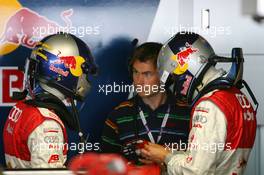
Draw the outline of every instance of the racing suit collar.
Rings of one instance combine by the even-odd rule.
[[[205,74],[203,78],[202,83],[196,88],[200,91],[209,84],[209,83],[218,78],[221,77],[227,73],[221,68],[222,69],[216,69],[213,65],[212,68],[211,66]]]

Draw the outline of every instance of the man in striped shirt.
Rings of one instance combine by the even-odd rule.
[[[138,146],[142,141],[146,141],[166,146],[179,146],[179,142],[187,143],[189,128],[189,109],[184,104],[177,102],[173,94],[163,86],[160,83],[159,75],[156,64],[158,55],[162,45],[158,43],[150,42],[143,44],[136,48],[129,63],[129,68],[132,75],[134,88],[136,95],[130,99],[122,103],[111,112],[105,122],[105,126],[103,130],[101,148],[102,152],[113,153],[119,153],[124,156],[130,161],[139,164],[139,163],[148,164],[153,162],[140,158],[140,154],[136,151]]]

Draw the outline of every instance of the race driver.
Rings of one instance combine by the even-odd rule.
[[[93,58],[87,45],[81,40],[73,35],[64,33],[59,33],[46,37],[40,41],[33,50],[31,55],[25,67],[25,91],[16,97],[21,99],[11,110],[5,125],[3,134],[5,155],[6,163],[8,168],[63,168],[67,155],[67,139],[66,126],[71,129],[79,132],[80,136],[82,135],[76,111],[74,100],[82,101],[86,96],[90,86],[88,79],[88,74],[95,74],[96,68]]]
[[[193,106],[191,116],[192,120],[189,138],[188,148],[186,152],[166,148],[151,143],[141,150],[142,155],[147,159],[161,163],[162,162],[166,164],[168,174],[181,175],[209,175],[238,175],[243,174],[252,148],[254,144],[256,129],[256,111],[251,104],[245,94],[240,91],[241,85],[248,86],[241,78],[242,70],[238,71],[240,66],[239,62],[233,62],[231,70],[227,73],[222,69],[216,69],[215,64],[220,60],[224,61],[223,57],[216,56],[212,48],[208,42],[198,34],[192,33],[178,33],[164,45],[159,55],[158,62],[159,68],[161,75],[161,81],[166,82],[169,76],[172,75],[175,82],[175,88],[176,95],[180,98],[186,98]],[[250,89],[247,88],[252,100],[257,104],[256,100]]]

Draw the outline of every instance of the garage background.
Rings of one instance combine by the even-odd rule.
[[[164,42],[180,30],[192,30],[204,36],[211,44],[218,55],[230,56],[232,47],[243,47],[245,60],[244,71],[244,78],[250,85],[260,104],[258,112],[258,129],[254,148],[252,152],[246,174],[256,175],[264,173],[263,161],[264,151],[261,146],[264,142],[263,111],[264,96],[262,92],[264,85],[262,75],[264,71],[261,67],[264,63],[263,57],[264,53],[264,23],[258,23],[252,19],[257,0],[213,0],[147,0],[143,1],[137,0],[60,0],[56,1],[34,0],[29,1],[23,0],[0,0],[0,124],[0,164],[4,164],[2,130],[9,111],[14,102],[10,98],[13,92],[22,88],[23,74],[17,69],[25,64],[25,60],[30,54],[33,44],[44,36],[34,29],[44,27],[53,26],[73,29],[69,32],[84,40],[90,47],[100,69],[98,76],[92,79],[92,88],[80,113],[81,126],[89,137],[88,141],[94,143],[99,141],[104,121],[110,111],[119,103],[127,98],[128,93],[111,93],[107,95],[99,91],[99,85],[114,84],[130,84],[127,68],[127,60],[132,51],[131,41],[135,38],[139,39],[139,44],[148,41]],[[69,131],[69,142],[77,142],[77,134]],[[77,153],[70,152],[70,158]]]

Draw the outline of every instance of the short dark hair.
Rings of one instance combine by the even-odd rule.
[[[151,61],[154,65],[155,66],[157,66],[157,59],[160,51],[162,47],[162,45],[161,43],[153,42],[146,42],[137,47],[134,51],[132,55],[132,57],[129,62],[129,69],[131,70],[133,65],[136,60],[139,60],[141,62]]]

